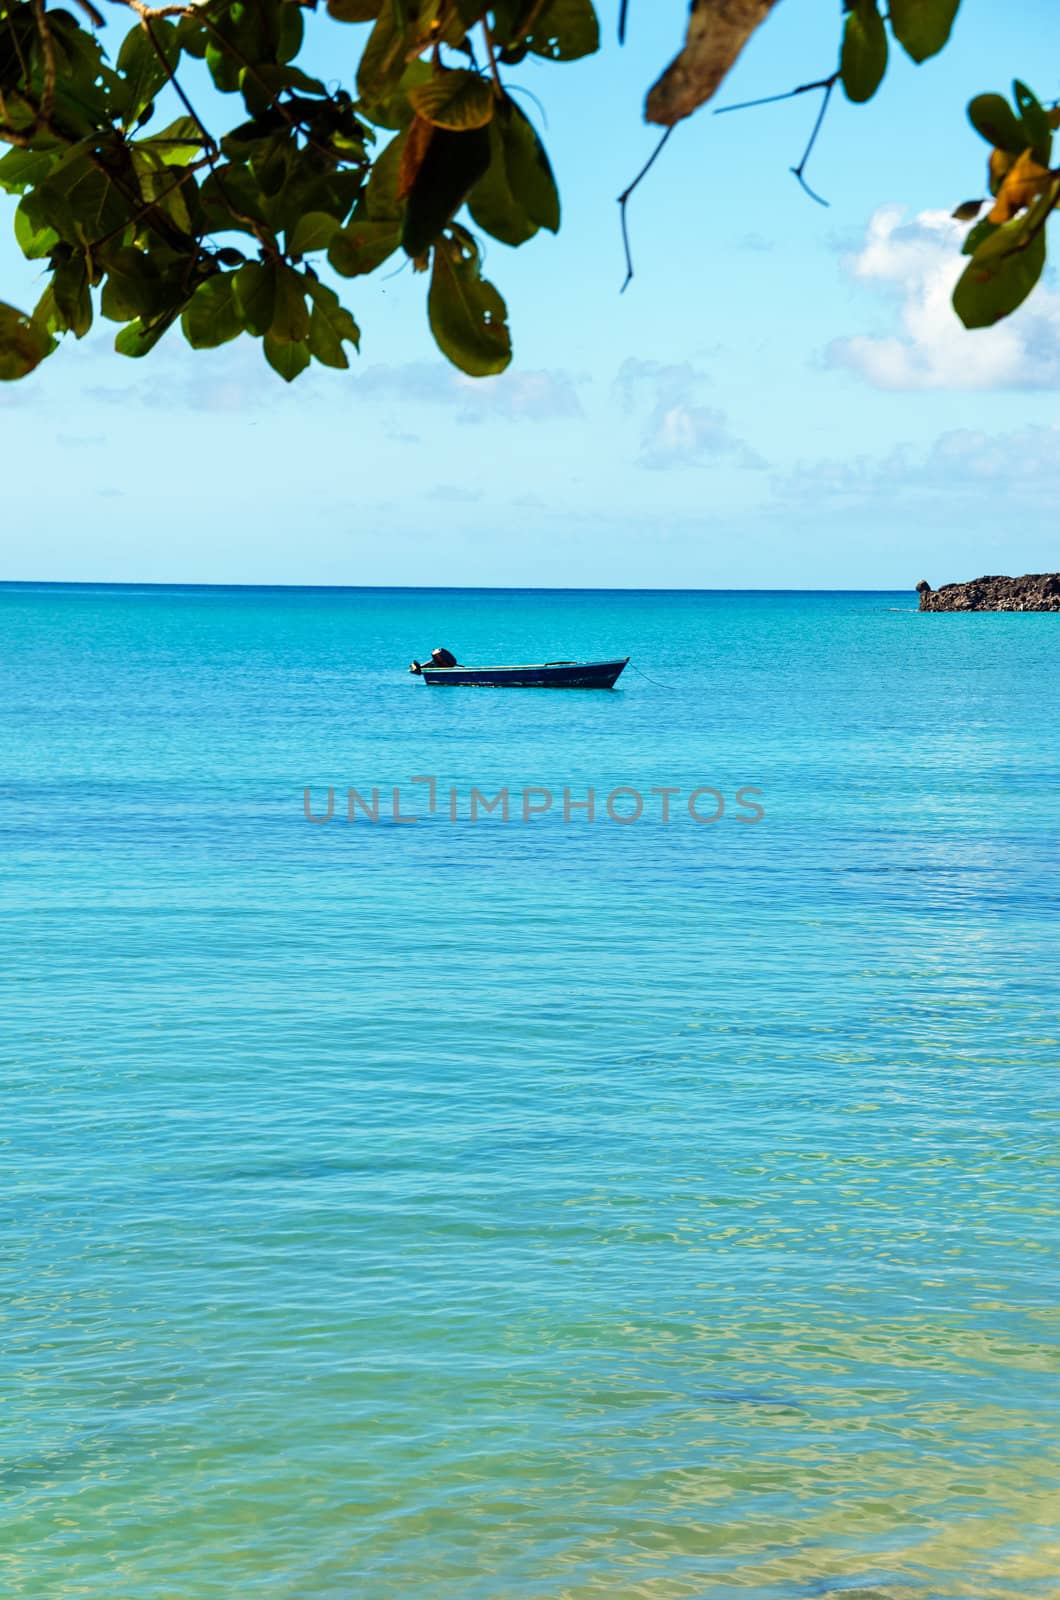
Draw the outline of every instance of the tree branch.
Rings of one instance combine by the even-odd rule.
[[[484,16],[481,21],[481,26],[485,43],[486,52],[491,76],[498,95],[503,97],[504,89],[500,77],[491,32],[487,21]]]
[[[51,132],[51,114],[53,109],[57,77],[54,41],[47,21],[44,0],[30,0],[41,48],[42,72],[42,86],[40,99],[35,107],[27,94],[18,93],[17,97],[32,110],[32,118],[24,128],[16,128],[9,123],[6,101],[0,97],[0,114],[3,118],[0,128],[0,141],[22,148],[30,147],[41,130]],[[28,88],[31,76],[18,44],[17,36],[8,17],[8,22],[23,78]]]
[[[828,206],[829,202],[815,192],[805,180],[804,171],[822,127],[835,86],[840,77],[837,71],[824,86],[824,92],[818,114],[803,154],[798,164],[790,169],[808,196],[823,206]]]
[[[836,73],[826,78],[800,85],[789,91],[715,108],[713,114],[717,115],[754,108],[783,101],[817,89],[828,90],[836,80]]]
[[[135,12],[140,19],[149,21],[179,16],[192,15],[198,10],[203,9],[208,0],[189,0],[183,4],[170,4],[158,6],[149,6],[141,0],[111,0],[111,3],[119,4]]]
[[[207,155],[215,160],[219,152],[219,148],[211,133],[198,115],[170,65],[151,25],[151,17],[145,14],[146,7],[133,6],[139,11],[141,26],[146,34],[165,72],[167,79],[174,89],[188,114],[195,123],[200,133]]]
[[[88,18],[94,27],[101,28],[105,25],[105,19],[99,10],[88,0],[75,0],[75,2]]]
[[[54,43],[46,18],[44,0],[33,0],[33,10],[41,43],[43,62],[43,81],[41,98],[38,111],[39,125],[45,126],[49,125],[54,102],[56,83],[56,63]]]
[[[651,155],[636,176],[618,198],[620,209],[620,221],[627,273],[619,292],[624,293],[634,276],[634,271],[628,230],[627,209],[630,197],[649,172],[662,151],[674,130],[672,125],[665,129]]]

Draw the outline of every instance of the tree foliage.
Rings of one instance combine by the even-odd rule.
[[[963,253],[970,258],[953,294],[954,309],[968,329],[989,327],[1015,310],[1028,296],[1040,278],[1046,262],[1046,222],[1060,200],[1060,169],[1051,170],[1052,132],[1060,123],[1060,111],[1045,108],[1025,83],[1014,82],[1012,103],[998,93],[977,94],[968,105],[969,122],[991,147],[986,175],[993,206],[978,220],[987,200],[963,201],[953,213],[958,221],[974,222],[964,241]],[[917,64],[936,54],[948,43],[961,0],[890,0],[886,25],[877,0],[848,0],[840,57],[839,78],[849,100],[864,103],[876,93],[886,72],[889,51],[888,34]]]
[[[333,281],[366,276],[402,258],[427,275],[428,323],[442,352],[475,377],[501,372],[511,357],[505,301],[482,273],[481,233],[516,247],[560,226],[560,200],[551,164],[533,122],[511,92],[510,73],[529,55],[561,66],[597,50],[601,26],[592,0],[330,0],[198,0],[151,6],[140,0],[112,0],[135,18],[116,51],[105,50],[94,0],[73,0],[80,14],[42,0],[0,0],[0,140],[11,148],[0,160],[0,186],[17,198],[13,229],[25,257],[41,262],[48,283],[32,313],[0,303],[0,379],[16,379],[33,370],[67,333],[82,339],[98,315],[119,325],[114,347],[124,356],[143,357],[176,324],[194,349],[218,346],[244,334],[261,341],[265,360],[288,382],[312,362],[345,369],[360,337],[354,316],[320,274],[325,262]],[[986,326],[1018,306],[1040,275],[1045,258],[1045,221],[1060,197],[1060,174],[1049,167],[1055,114],[1017,83],[1012,104],[997,94],[978,95],[969,108],[972,124],[990,144],[991,210],[971,228],[964,248],[971,258],[954,297],[957,311],[968,327]],[[891,0],[885,19],[876,0],[845,0],[838,69],[815,86],[827,97],[838,82],[853,101],[869,100],[884,78],[891,42],[921,62],[947,43],[960,0]],[[745,43],[778,0],[694,0],[684,47],[648,95],[647,116],[669,128],[711,96]],[[341,61],[360,51],[351,81],[327,84],[298,64],[322,55]],[[220,132],[199,112],[206,73],[210,108],[232,106]],[[969,201],[956,215],[977,220],[982,203]]]

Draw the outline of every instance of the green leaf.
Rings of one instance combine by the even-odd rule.
[[[218,41],[217,37],[211,32],[206,45],[205,60],[215,85],[222,93],[233,93],[239,90],[243,68],[231,51]]]
[[[465,201],[476,183],[486,172],[490,163],[490,138],[486,128],[475,128],[462,133],[440,128],[435,131],[407,199],[402,243],[407,253],[414,258],[424,255]]]
[[[309,332],[309,314],[306,308],[305,299],[307,279],[283,263],[277,263],[274,270],[276,289],[273,320],[270,326],[269,335],[274,342],[298,343],[305,340]]]
[[[48,226],[35,227],[26,211],[21,206],[15,211],[14,224],[15,237],[25,257],[29,259],[39,259],[49,255],[59,240],[59,236],[55,229]]]
[[[47,224],[55,228],[63,239],[78,247],[119,231],[131,219],[134,203],[88,155],[79,150],[76,156],[59,162],[47,179],[25,196],[22,204],[35,228]],[[102,159],[116,160],[116,152],[109,144],[99,152]]]
[[[536,17],[525,40],[530,52],[555,61],[569,61],[591,54],[599,48],[599,26],[592,0],[550,0]]]
[[[296,91],[316,97],[324,97],[327,92],[323,83],[294,66],[266,63],[240,69],[239,86],[248,110],[254,115],[260,115],[274,105],[277,96],[284,90]]]
[[[191,13],[180,18],[177,25],[182,51],[196,59],[204,59],[207,42],[210,35],[204,27],[201,19],[193,9]]]
[[[984,259],[978,252],[969,263],[953,291],[953,305],[963,324],[969,329],[989,327],[1011,313],[1025,300],[1041,276],[1046,260],[1045,229],[1038,228],[1025,243],[1019,244],[1020,236],[1026,233],[1026,217],[1020,217],[1000,228],[984,242],[987,248],[996,251],[999,234],[1012,239],[1014,247],[1005,254],[993,253]]]
[[[398,198],[398,192],[402,161],[408,140],[405,131],[389,142],[374,162],[366,186],[364,200],[365,214],[371,221],[392,221],[400,223],[405,214],[405,202]]]
[[[1006,223],[996,225],[993,232],[984,236],[978,244],[974,254],[975,261],[980,264],[995,257],[1025,248],[1037,232],[1044,231],[1045,224],[1057,198],[1057,187],[1055,182],[1047,185],[1029,208]]]
[[[347,369],[349,364],[343,344],[349,342],[359,349],[359,329],[350,312],[341,305],[335,292],[317,281],[310,280],[310,293],[313,303],[310,321],[309,348],[311,355],[324,365],[339,369]]]
[[[199,285],[181,318],[183,331],[188,343],[194,348],[213,348],[230,341],[243,331],[243,323],[233,296],[233,279],[235,275],[231,273],[217,273]]]
[[[328,0],[327,6],[328,14],[336,20],[351,23],[358,23],[376,20],[387,0]]]
[[[412,90],[432,78],[432,68],[428,62],[419,58],[408,64],[393,91],[384,97],[371,102],[361,101],[358,110],[360,115],[376,126],[399,131],[407,127],[415,114],[408,96]]]
[[[267,333],[263,342],[264,354],[270,366],[289,384],[310,364],[310,355],[305,343],[280,341]]]
[[[560,198],[547,153],[530,121],[514,103],[508,101],[505,134],[506,163],[513,194],[534,222],[554,233],[558,231],[560,224]]]
[[[276,49],[278,60],[285,63],[294,59],[298,54],[302,46],[304,35],[304,26],[301,6],[292,0],[286,0],[279,6],[279,17]]]
[[[333,236],[328,247],[328,259],[335,271],[347,278],[371,273],[397,249],[401,241],[401,223],[396,221],[354,220]]]
[[[271,328],[275,313],[276,297],[276,278],[274,265],[257,262],[248,262],[235,273],[233,279],[233,293],[240,316],[246,329],[254,336],[261,337]]]
[[[122,104],[122,121],[125,128],[133,126],[167,81],[169,74],[176,67],[181,51],[177,28],[166,19],[155,19],[151,24],[151,36],[139,24],[127,34],[120,48],[116,65],[122,83],[118,94]],[[152,36],[157,41],[158,51],[152,42]]]
[[[286,184],[290,170],[290,160],[296,154],[284,132],[280,132],[256,146],[249,160],[249,171],[265,199],[275,198]]]
[[[875,0],[856,0],[847,15],[843,35],[840,63],[840,74],[845,94],[851,102],[861,103],[871,99],[883,78],[887,66],[888,50],[886,31]]]
[[[207,222],[212,231],[224,232],[233,231],[255,232],[254,223],[268,225],[261,191],[248,167],[235,164],[227,164],[210,172],[199,191]]]
[[[890,0],[889,14],[892,31],[895,37],[912,59],[918,64],[939,52],[948,41],[960,0]]]
[[[1044,166],[1049,166],[1052,140],[1047,114],[1035,95],[1025,84],[1016,79],[1013,86],[1014,98],[1019,109],[1021,121],[1026,131],[1026,144],[1030,146],[1036,159]]]
[[[404,70],[406,59],[403,37],[395,26],[393,8],[388,4],[382,8],[363,51],[357,71],[357,93],[362,100],[373,101],[386,98],[397,86]]]
[[[162,283],[157,264],[143,251],[129,247],[109,249],[105,261],[107,277],[102,290],[100,309],[109,320],[126,322],[138,317],[149,317],[162,308],[165,300]]]
[[[493,114],[495,99],[493,89],[487,79],[472,71],[438,68],[421,84],[410,89],[408,98],[415,112],[436,127],[459,131],[486,126]]]
[[[975,97],[969,102],[967,113],[972,126],[991,145],[1016,156],[1027,148],[1029,142],[1024,127],[1007,100],[999,94],[985,93]]]
[[[12,148],[0,160],[0,187],[10,192],[22,192],[44,180],[56,163],[59,152],[53,149],[40,151]]]
[[[41,324],[8,304],[0,302],[0,381],[14,381],[23,377],[35,368],[55,348],[55,341]]]
[[[521,245],[538,232],[538,225],[514,195],[508,170],[504,138],[499,115],[490,126],[491,161],[487,171],[471,191],[468,202],[471,215],[477,225],[500,241],[514,247]]]
[[[138,318],[121,329],[115,338],[114,345],[116,352],[130,358],[140,358],[148,353],[159,341],[172,325],[176,319],[174,315],[159,320],[146,327],[142,320]]]
[[[505,303],[495,287],[481,276],[477,249],[465,230],[458,229],[438,242],[435,251],[428,305],[430,326],[438,346],[452,363],[471,376],[486,376],[504,371],[511,359],[511,346]]]
[[[181,116],[158,132],[134,142],[133,148],[138,152],[146,152],[166,165],[182,165],[195,159],[202,149],[202,135],[197,123],[189,116]]]
[[[516,246],[526,241],[542,226],[557,232],[560,220],[559,196],[548,157],[531,123],[513,102],[506,99],[500,103],[489,130],[491,162],[486,173],[473,190],[469,199],[471,215],[479,226],[506,244]]]
[[[301,215],[287,236],[287,252],[292,255],[300,256],[326,248],[339,226],[338,220],[332,215],[319,211],[310,211]]]
[[[53,284],[49,283],[43,292],[30,318],[35,324],[49,334],[60,334],[67,331],[66,322],[59,311],[55,300]]]
[[[79,340],[89,331],[93,318],[92,303],[84,254],[77,253],[54,269],[51,286],[56,307],[66,328]]]
[[[998,230],[999,225],[991,221],[987,218],[983,218],[970,229],[962,245],[962,254],[972,256],[985,240]]]

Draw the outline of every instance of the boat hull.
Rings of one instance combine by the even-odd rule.
[[[432,686],[452,686],[611,689],[630,658],[606,661],[550,663],[535,665],[488,667],[459,667],[440,669],[425,665],[422,670],[423,679]]]

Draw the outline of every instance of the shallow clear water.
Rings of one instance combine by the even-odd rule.
[[[723,1594],[1018,1600],[1057,1594],[1057,850],[1059,618],[1048,616],[918,616],[910,596],[25,589],[0,588],[0,902],[3,908],[0,1389],[4,1395],[0,1586],[14,1597],[204,1600],[253,1593],[302,1600],[671,1600]],[[403,669],[439,642],[467,660],[629,653],[654,684],[628,670],[615,694],[429,689]],[[467,817],[470,785],[511,791],[512,816]],[[380,822],[344,820],[348,786],[382,789]],[[602,810],[616,784],[644,795],[644,816],[621,826]],[[721,791],[726,815],[696,824],[685,803],[697,785]],[[552,789],[553,810],[521,822],[523,786]],[[745,822],[732,797],[743,784],[759,788],[763,820]],[[593,784],[602,815],[560,811]],[[334,820],[306,822],[302,787],[319,813],[335,787]],[[666,824],[652,786],[679,788]]]

